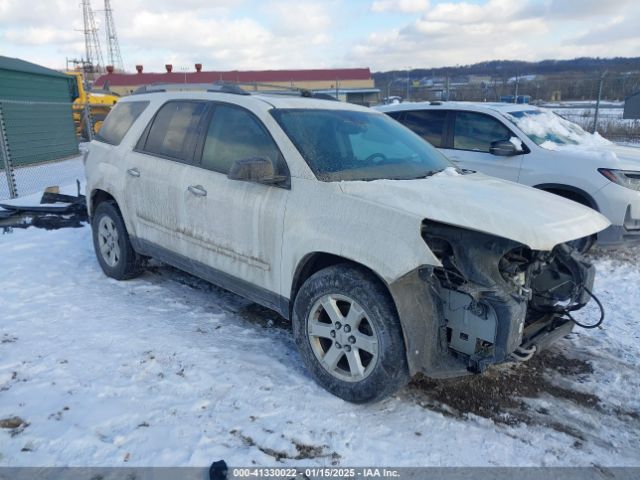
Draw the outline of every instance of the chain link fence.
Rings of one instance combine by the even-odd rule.
[[[623,105],[614,107],[608,106],[601,106],[596,123],[595,108],[590,106],[556,107],[550,108],[566,119],[579,125],[585,130],[590,132],[594,130],[594,125],[597,132],[604,137],[616,143],[637,144],[640,146],[640,120],[623,119]]]
[[[0,201],[41,192],[48,186],[73,184],[84,179],[82,155],[88,146],[82,142],[91,140],[93,134],[93,119],[91,113],[91,105],[75,105],[68,103],[4,100],[0,98]],[[74,122],[73,111],[76,117]]]

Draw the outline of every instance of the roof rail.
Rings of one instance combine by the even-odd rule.
[[[246,91],[239,86],[234,84],[224,83],[217,83],[211,88],[207,89],[208,92],[212,92],[229,93],[241,95],[250,95],[250,93]]]
[[[287,90],[260,91],[254,92],[256,94],[276,95],[293,96],[301,96],[301,97],[318,99],[334,101],[339,101],[338,99],[326,93],[313,92],[313,91],[306,89],[299,88],[283,87]]]
[[[235,94],[240,95],[262,94],[275,95],[281,95],[300,96],[310,98],[338,101],[339,100],[330,95],[325,93],[317,93],[310,90],[297,87],[290,87],[279,85],[251,82],[217,82],[212,84],[195,83],[191,84],[181,83],[169,84],[171,83],[156,83],[142,86],[132,92],[132,95],[148,93],[152,93],[172,91],[200,91]],[[241,85],[255,88],[255,91],[249,91],[242,88]],[[269,88],[273,90],[258,90],[258,87]]]
[[[173,83],[155,83],[153,84],[145,85],[138,88],[132,92],[132,95],[148,93],[154,93],[172,91],[200,91],[235,94],[240,95],[249,95],[249,92],[244,90],[236,84],[220,83],[203,83],[199,84]]]

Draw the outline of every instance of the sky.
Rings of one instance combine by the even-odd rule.
[[[136,63],[144,65],[145,71],[164,71],[164,64],[173,64],[174,70],[193,69],[194,63],[202,63],[205,70],[234,70],[370,67],[372,71],[462,65],[497,59],[513,59],[531,61],[546,59],[568,59],[583,56],[640,56],[640,1],[636,0],[328,0],[320,1],[298,0],[111,0],[125,69],[134,72]],[[20,58],[53,68],[64,68],[66,59],[84,56],[81,0],[0,0],[0,55]],[[92,0],[106,61],[103,0]]]

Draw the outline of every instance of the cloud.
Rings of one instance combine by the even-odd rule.
[[[55,44],[70,44],[77,43],[79,39],[77,33],[69,31],[65,29],[64,30],[48,27],[28,27],[21,29],[10,29],[5,31],[3,36],[5,40],[23,45],[34,45],[32,46]]]
[[[608,22],[604,22],[596,27],[567,40],[565,43],[571,45],[582,45],[597,46],[603,44],[603,39],[607,39],[608,44],[631,40],[635,45],[640,45],[640,35],[638,32],[638,27],[637,22],[633,22],[627,21],[627,17],[623,16],[619,16],[612,19]],[[636,12],[640,17],[640,8],[636,8]]]
[[[257,69],[280,68],[309,68],[328,65],[319,60],[321,48],[331,41],[325,30],[329,24],[318,14],[305,33],[286,23],[293,17],[277,22],[278,33],[257,19],[247,17],[233,18],[222,16],[204,16],[195,11],[163,12],[142,11],[134,15],[123,28],[119,28],[121,43],[136,46],[128,49],[126,60],[129,64],[145,64],[145,70],[162,70],[165,63],[173,63],[176,69],[183,65],[190,68],[195,62],[203,63],[205,69]],[[317,55],[309,55],[311,47]]]
[[[426,10],[429,5],[429,0],[375,0],[371,6],[371,11],[376,13],[389,12],[414,13],[420,12]]]
[[[336,12],[340,5],[336,2],[328,2],[319,3],[292,1],[277,1],[269,3],[266,8],[275,33],[291,36],[322,33],[329,31],[332,25],[332,12]]]
[[[547,0],[543,2],[523,2],[524,7],[522,11],[523,16],[530,17],[545,17],[554,20],[572,20],[590,18],[598,16],[607,17],[628,9],[628,7],[637,3],[637,0],[617,0],[610,2],[599,0]]]
[[[415,68],[423,66],[436,66],[473,63],[477,61],[494,58],[510,58],[531,59],[533,53],[526,40],[534,36],[545,36],[549,30],[545,22],[537,18],[517,19],[524,3],[516,0],[491,0],[483,4],[476,4],[465,2],[451,2],[441,3],[429,8],[418,17],[400,28],[370,34],[367,39],[358,43],[349,54],[351,60],[355,62],[367,58],[375,59],[375,69],[405,68],[409,64]]]
[[[496,23],[503,23],[514,17],[517,12],[520,11],[525,3],[521,1],[505,0],[491,0],[484,4],[479,4],[463,2],[455,3],[440,3],[425,13],[423,19],[430,21],[448,22],[458,24],[468,24],[485,22]]]
[[[467,64],[494,59],[511,59],[533,61],[548,58],[570,58],[581,56],[637,55],[637,42],[628,41],[639,36],[635,33],[640,15],[640,4],[629,0],[608,3],[594,0],[579,0],[571,2],[556,0],[489,0],[480,3],[468,1],[447,1],[429,6],[403,25],[372,33],[356,43],[347,55],[349,61],[356,63],[367,62],[375,70],[403,69],[410,65],[415,68]],[[627,13],[615,26],[608,24],[623,10]],[[612,44],[616,46],[615,54],[611,49]]]
[[[616,0],[608,3],[597,0],[434,0],[372,0],[368,2],[349,2],[345,0],[268,0],[263,2],[240,0],[111,0],[125,67],[132,71],[135,64],[143,64],[146,71],[163,71],[165,63],[192,68],[193,63],[200,62],[207,69],[238,69],[368,67],[379,70],[455,65],[499,58],[529,60],[583,56],[637,55],[638,36],[635,32],[640,18],[640,3],[636,0]],[[55,68],[63,67],[65,57],[72,58],[84,55],[80,1],[57,0],[0,0],[0,40],[3,54],[17,56]],[[99,35],[106,54],[101,8],[103,0],[92,0],[100,30]]]

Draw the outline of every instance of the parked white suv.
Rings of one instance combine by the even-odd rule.
[[[489,364],[529,358],[534,351],[572,330],[570,312],[588,303],[595,269],[563,243],[607,228],[608,221],[595,211],[547,193],[478,174],[462,174],[437,150],[386,115],[358,106],[316,99],[203,92],[160,92],[124,97],[107,117],[86,161],[87,193],[97,258],[106,275],[125,280],[140,274],[146,257],[154,257],[271,308],[290,320],[302,359],[319,383],[334,394],[353,402],[371,401],[391,394],[417,372],[436,377],[483,371]]]
[[[598,135],[589,134],[577,125],[562,118],[551,111],[533,106],[502,103],[442,102],[395,104],[376,108],[390,115],[438,148],[451,160],[462,168],[476,170],[489,175],[535,187],[559,195],[595,209],[605,215],[613,225],[597,235],[598,244],[611,246],[640,241],[640,148],[616,145]]]

